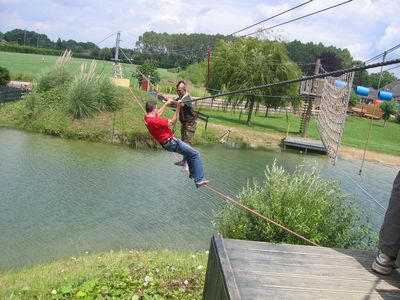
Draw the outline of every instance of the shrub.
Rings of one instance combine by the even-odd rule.
[[[36,81],[35,86],[36,90],[39,92],[47,91],[57,86],[62,85],[71,80],[71,76],[66,67],[64,66],[60,66],[56,65],[56,66],[50,69],[45,70],[41,72]]]
[[[189,65],[186,69],[180,72],[179,75],[187,80],[189,80],[195,84],[204,84],[207,79],[207,61],[202,61],[202,62]]]
[[[9,83],[10,79],[10,73],[8,69],[4,67],[1,67],[0,65],[0,85],[7,85]]]
[[[99,108],[102,111],[106,110],[111,111],[115,111],[121,107],[122,105],[122,101],[120,93],[119,94],[117,87],[107,78],[102,76],[98,79],[97,83],[99,90],[99,96],[98,100]]]
[[[157,70],[157,67],[155,62],[150,60],[146,60],[142,65],[138,67],[138,71],[139,71],[136,75],[132,75],[137,77],[139,85],[143,84],[142,83],[143,78],[141,74],[143,74],[148,77],[150,77],[150,80],[153,85],[157,85],[157,84],[160,80],[160,76]]]
[[[14,80],[20,81],[33,82],[35,78],[35,76],[31,74],[20,72],[16,72],[18,73],[13,73],[11,74],[11,78]]]
[[[321,178],[315,167],[308,171],[304,166],[298,166],[292,175],[288,174],[282,167],[278,167],[275,162],[271,167],[266,166],[265,177],[265,182],[261,184],[254,180],[253,185],[244,188],[239,197],[240,201],[247,206],[323,246],[349,248],[370,249],[375,245],[376,235],[371,226],[362,218],[354,205],[349,203],[347,196],[341,193],[337,182]],[[219,230],[225,237],[282,243],[305,244],[305,242],[262,219],[242,209],[238,209],[228,202],[216,217],[216,223]]]

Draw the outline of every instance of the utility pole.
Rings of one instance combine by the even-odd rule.
[[[36,45],[37,49],[39,46],[39,32],[35,33],[37,34],[37,38]],[[37,31],[38,31],[38,30],[37,29]]]
[[[26,44],[26,29],[24,29],[24,47]]]
[[[120,33],[118,30],[116,41],[115,53],[113,69],[113,76],[116,78],[122,78],[122,68],[119,62],[119,54],[120,40]]]

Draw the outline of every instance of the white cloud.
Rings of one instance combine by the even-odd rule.
[[[295,6],[302,2],[291,0],[282,1],[274,0],[265,1],[261,0],[236,1],[222,0],[218,1],[170,0],[147,1],[143,0],[121,0],[117,2],[109,0],[0,0],[0,31],[4,32],[16,28],[35,30],[48,35],[50,39],[55,40],[59,37],[63,39],[98,42],[114,32],[120,30],[125,44],[133,45],[139,35],[147,30],[172,33],[192,33],[229,34]],[[400,42],[400,20],[397,15],[400,10],[400,0],[358,0],[324,12],[275,28],[272,35],[291,41],[296,39],[306,42],[322,43],[342,48],[347,47],[355,59],[367,60]],[[322,1],[313,1],[295,10],[263,23],[264,28],[290,20],[342,2],[338,0],[326,0]],[[115,45],[114,37],[102,42],[102,47]],[[258,27],[254,27],[242,33],[254,32]]]

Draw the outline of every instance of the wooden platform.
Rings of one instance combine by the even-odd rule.
[[[370,268],[376,253],[361,251],[353,251],[320,247],[304,246],[224,239],[219,236],[214,236],[211,242],[203,299],[243,299],[293,299],[297,300],[312,299],[400,299],[400,273],[396,270],[389,276],[377,275]]]
[[[287,146],[289,148],[299,149],[307,153],[308,151],[312,151],[322,153],[327,153],[327,150],[321,141],[302,138],[298,138],[289,137],[282,139],[282,144],[284,148],[285,151]]]

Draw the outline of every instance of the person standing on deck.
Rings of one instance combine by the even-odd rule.
[[[193,110],[193,106],[192,105],[190,95],[187,93],[185,81],[178,81],[176,85],[176,90],[178,98],[174,99],[174,103],[180,99],[184,105],[180,107],[179,120],[181,124],[181,139],[187,144],[192,145],[193,138],[196,130],[196,114]],[[183,158],[184,160],[174,163],[179,166],[183,166],[184,170],[188,169],[187,161]],[[171,99],[165,97],[164,95],[160,94],[163,99],[167,101]]]
[[[179,112],[178,108],[172,118],[173,119],[161,118],[161,116],[166,108],[166,106],[171,104],[174,100],[169,100],[159,109],[154,101],[150,101],[146,103],[146,113],[144,120],[147,128],[151,134],[161,145],[164,149],[170,152],[176,152],[182,155],[184,159],[187,163],[191,179],[193,177],[197,188],[208,184],[210,182],[204,178],[203,168],[201,158],[199,152],[186,143],[175,137],[172,131],[169,127],[176,124]],[[177,107],[183,104],[180,99],[177,103]]]
[[[380,274],[387,275],[391,273],[394,268],[400,268],[400,170],[394,181],[388,206],[379,235],[379,249],[376,257],[372,265],[372,270]]]

